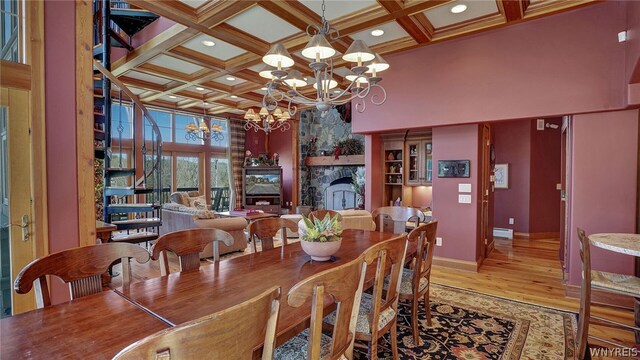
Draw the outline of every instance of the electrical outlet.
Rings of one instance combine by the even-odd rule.
[[[563,184],[560,183],[556,184],[556,190],[562,190],[562,185]]]
[[[508,222],[509,222],[510,225],[513,225],[515,221],[514,218],[509,218]]]
[[[442,246],[443,239],[441,238],[443,237],[436,237],[436,246]]]

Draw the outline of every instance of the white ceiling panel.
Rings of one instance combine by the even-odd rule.
[[[198,65],[166,55],[159,55],[149,61],[149,63],[155,65],[187,74],[192,74],[205,68]]]
[[[234,57],[241,55],[246,52],[244,50],[228,43],[205,34],[201,34],[182,44],[181,45],[190,49],[225,61]],[[216,44],[211,47],[202,44],[205,40],[212,41]]]
[[[213,81],[227,85],[235,86],[243,83],[246,82],[245,80],[232,76],[236,80],[229,80],[226,78],[230,76],[229,75],[225,75],[225,76],[220,77],[213,80]]]
[[[434,27],[436,29],[462,22],[485,16],[498,13],[498,9],[495,1],[462,0],[458,0],[443,5],[432,8],[424,12],[425,15]],[[451,8],[461,4],[466,5],[467,9],[461,13],[455,14],[451,12]]]
[[[372,46],[401,38],[410,36],[403,28],[394,21],[383,24],[355,33],[351,35],[351,38],[364,41],[368,46]],[[376,29],[380,29],[384,31],[384,34],[381,36],[375,36],[371,35],[371,31]]]
[[[226,23],[270,43],[273,43],[300,32],[301,31],[281,18],[259,6],[254,6],[249,9],[233,17]]]
[[[327,0],[325,4],[325,18],[328,20],[336,19],[352,13],[359,12],[363,10],[377,5],[377,1],[367,0]],[[319,15],[322,15],[322,1],[318,0],[300,0],[301,3]]]
[[[138,72],[136,71],[127,71],[124,76],[153,83],[157,84],[164,85],[172,81],[173,80],[171,80],[156,76]]]
[[[210,0],[178,0],[181,2],[193,8],[197,8],[208,2]]]
[[[128,89],[136,95],[139,95],[145,92],[146,90],[133,87],[128,87]]]

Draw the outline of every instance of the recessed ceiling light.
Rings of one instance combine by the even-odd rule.
[[[341,92],[341,90],[337,89],[339,90],[335,90],[332,92],[336,93],[336,94]]]
[[[205,46],[211,47],[215,46],[215,42],[214,42],[210,40],[203,40],[202,43]]]
[[[205,89],[202,87],[196,87],[196,90],[200,91],[204,91]]]
[[[384,34],[384,30],[380,29],[374,29],[376,30],[372,30],[371,33],[372,36],[377,37],[382,36]]]
[[[232,96],[230,97],[235,99],[239,97],[235,95],[230,95]]]
[[[231,81],[235,81],[236,79],[234,77],[228,76],[230,77],[226,77],[226,80]]]
[[[178,98],[177,97],[172,95],[169,95],[169,98],[174,99]]]
[[[267,87],[263,87],[260,89],[264,91],[268,90]]]
[[[467,8],[467,6],[463,4],[460,4],[453,6],[450,11],[456,14],[464,12]]]

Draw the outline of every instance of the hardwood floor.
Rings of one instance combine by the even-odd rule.
[[[559,239],[518,239],[510,240],[497,238],[495,248],[484,262],[480,270],[476,273],[435,266],[432,271],[433,282],[534,304],[560,309],[579,312],[579,299],[565,297],[565,290],[560,263],[557,257],[559,246]],[[591,325],[589,334],[605,339],[633,346],[634,338],[631,332]],[[630,324],[633,324],[633,312],[617,310],[593,305],[591,314]],[[161,275],[157,261],[144,264],[132,263],[134,282]],[[177,257],[169,255],[170,271],[178,271]],[[236,256],[242,256],[243,252],[225,255],[222,259]],[[120,277],[113,278],[112,286],[119,286]],[[211,263],[207,260],[200,262],[203,266]],[[248,247],[244,254],[251,252]]]

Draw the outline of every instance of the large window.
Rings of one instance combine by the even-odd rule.
[[[15,62],[20,62],[20,28],[19,7],[21,2],[14,0],[0,0],[0,59]]]
[[[133,110],[131,105],[122,103],[122,107],[119,103],[113,102],[111,108],[112,115],[111,120],[111,135],[113,139],[119,139],[120,137],[123,139],[131,139],[133,131]]]
[[[199,158],[195,156],[181,156],[176,156],[176,186],[178,191],[195,191],[199,190],[200,186],[199,182],[200,166]]]
[[[127,168],[131,166],[128,161],[129,157],[126,149],[121,153],[114,149],[115,150],[112,155],[111,160],[111,167],[116,168]],[[112,178],[111,182],[111,186],[117,186],[122,187],[131,186],[130,181],[130,177],[116,177]]]
[[[153,109],[152,108],[149,112],[151,116],[158,126],[160,131],[163,142],[172,142],[172,114],[171,112]],[[145,140],[151,140],[152,136],[152,128],[148,121],[145,121]]]
[[[230,200],[230,188],[229,183],[230,179],[229,176],[230,172],[228,159],[224,158],[216,158],[212,157],[210,160],[210,175],[211,197],[211,202],[213,210],[218,211],[226,211],[230,210],[229,204]]]

